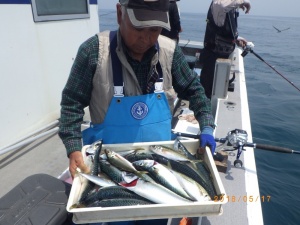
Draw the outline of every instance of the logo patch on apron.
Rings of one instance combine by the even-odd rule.
[[[134,104],[131,109],[131,113],[134,118],[140,120],[146,117],[148,113],[148,107],[145,103],[141,102],[138,102]]]

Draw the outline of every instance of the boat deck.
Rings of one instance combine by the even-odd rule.
[[[220,143],[217,143],[217,151],[223,150],[228,153],[227,168],[226,173],[220,171],[219,174],[225,189],[226,195],[223,200],[227,202],[223,206],[223,213],[218,216],[201,217],[197,219],[193,218],[193,224],[195,219],[198,225],[217,225],[222,224],[226,225],[239,224],[263,224],[259,192],[257,181],[254,153],[252,148],[245,148],[239,159],[243,161],[243,167],[239,168],[234,166],[237,151],[230,151],[232,148]],[[225,138],[229,132],[235,129],[239,129],[246,130],[248,134],[248,142],[252,142],[251,128],[248,105],[245,79],[244,68],[239,56],[241,51],[237,50],[233,57],[231,73],[235,72],[236,77],[234,83],[235,87],[234,92],[228,92],[228,97],[225,99],[219,99],[219,107],[217,111],[216,120],[217,127],[215,135],[216,138]],[[180,220],[179,218],[171,224],[173,225],[177,225]],[[182,109],[186,108],[188,103],[184,101]]]
[[[239,168],[233,166],[237,151],[233,151],[234,155],[229,154],[228,159],[228,167],[226,173],[219,173],[226,192],[225,200],[228,202],[223,207],[223,214],[219,216],[209,217],[202,218],[202,225],[217,224],[263,224],[259,191],[255,163],[253,148],[245,148],[240,158],[243,162],[243,167]],[[234,82],[235,86],[234,92],[228,92],[228,99],[220,100],[219,107],[219,112],[216,118],[217,127],[215,137],[221,138],[225,138],[228,132],[237,128],[247,131],[248,135],[248,142],[252,142],[252,136],[248,104],[245,76],[243,63],[240,56],[241,51],[237,49],[233,57],[231,72],[235,72],[236,77]],[[226,146],[223,147],[219,145],[220,146],[218,150],[226,150]]]
[[[11,190],[14,187],[27,177],[34,174],[38,174],[42,173],[50,175],[54,177],[58,177],[68,166],[68,160],[64,146],[57,134],[54,134],[35,141],[30,144],[19,149],[2,155],[0,155],[0,174],[1,180],[0,197],[1,197]]]

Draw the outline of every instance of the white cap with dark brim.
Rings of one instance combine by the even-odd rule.
[[[129,18],[133,26],[140,28],[147,27],[154,27],[156,26],[164,28],[170,30],[169,17],[168,12],[169,4],[169,0],[120,0],[120,3],[126,7]]]

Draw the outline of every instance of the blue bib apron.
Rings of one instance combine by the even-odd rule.
[[[111,101],[103,123],[99,124],[91,124],[90,128],[87,129],[82,132],[83,140],[84,145],[90,144],[102,138],[104,144],[127,143],[139,142],[162,141],[171,140],[171,114],[167,99],[163,92],[155,92],[150,94],[126,97],[120,97],[123,93],[123,85],[122,68],[121,63],[118,58],[115,51],[117,43],[116,32],[111,32],[110,38],[111,56],[113,67],[113,72],[115,91],[116,94]],[[161,73],[159,77],[163,77]]]
[[[91,124],[90,128],[83,131],[83,145],[90,144],[102,138],[104,144],[127,143],[139,142],[162,141],[171,140],[171,115],[167,99],[164,93],[154,93],[152,94],[128,97],[113,97],[107,112],[103,123],[99,124]]]

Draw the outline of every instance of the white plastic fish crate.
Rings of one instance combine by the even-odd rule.
[[[106,208],[98,207],[76,208],[69,208],[74,204],[78,202],[79,198],[85,187],[87,180],[80,175],[76,175],[74,179],[70,195],[68,200],[67,209],[68,212],[73,213],[73,222],[78,223],[90,223],[101,222],[120,221],[137,220],[154,219],[169,218],[192,217],[196,217],[218,215],[222,215],[222,205],[227,202],[225,197],[222,201],[215,201],[195,202],[173,205],[175,204],[159,204],[113,207],[104,207]],[[163,145],[172,148],[175,141],[165,141],[163,142],[148,142],[125,144],[117,144],[103,145],[101,149],[108,148],[116,152],[124,150],[134,149],[140,147],[147,149],[151,145]],[[225,195],[225,191],[211,154],[208,147],[204,155],[204,160],[208,166],[212,176],[214,186],[218,195]],[[198,148],[199,144],[198,140],[180,140],[191,153],[195,153]],[[85,150],[88,146],[84,146],[82,150],[83,155],[85,155]]]

